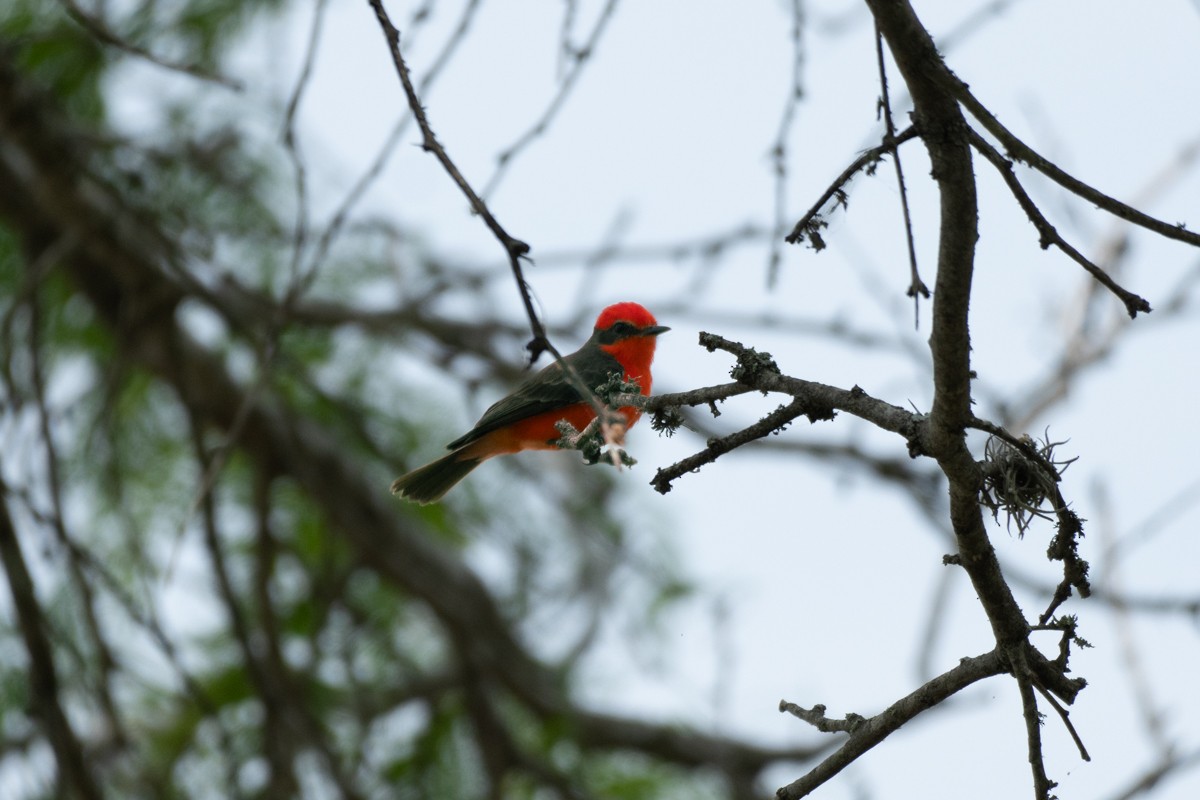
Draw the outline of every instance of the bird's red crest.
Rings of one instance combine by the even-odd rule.
[[[611,327],[614,323],[624,320],[639,328],[656,325],[656,319],[646,308],[635,302],[622,302],[608,306],[601,312],[596,321],[595,328],[601,330]]]

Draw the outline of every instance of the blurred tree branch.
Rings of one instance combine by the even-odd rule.
[[[526,650],[484,584],[415,517],[400,515],[327,430],[286,406],[268,384],[246,387],[233,378],[220,358],[180,326],[176,312],[195,287],[176,279],[164,265],[172,256],[161,244],[169,237],[129,213],[87,167],[88,145],[70,138],[48,98],[31,89],[5,59],[0,58],[0,213],[20,233],[31,264],[59,242],[70,242],[61,253],[62,268],[111,332],[121,356],[166,383],[195,424],[194,443],[202,471],[209,471],[204,431],[215,430],[234,437],[236,450],[252,460],[263,484],[282,477],[292,481],[359,553],[358,563],[428,605],[443,626],[464,668],[466,687],[481,679],[543,720],[565,720],[573,737],[588,750],[637,750],[674,763],[715,768],[741,781],[777,761],[809,759],[819,748],[773,748],[585,710],[574,703],[555,674]],[[206,546],[246,664],[266,705],[268,731],[284,726],[294,713],[275,692],[291,683],[277,657],[258,655],[223,562],[224,546],[216,530],[212,493],[201,494]],[[284,737],[273,739],[272,776],[279,791],[287,792],[292,744]],[[219,308],[236,319],[236,329],[254,330],[258,325],[250,304],[224,303]],[[348,777],[342,776],[332,755],[327,761],[344,797],[357,796]],[[322,749],[310,723],[301,724],[302,736]]]
[[[62,703],[58,670],[54,662],[48,628],[4,497],[0,495],[0,555],[30,664],[31,690],[30,705],[43,726],[58,767],[58,791],[65,797],[83,800],[100,800],[103,796],[89,766],[87,754],[71,726]],[[0,486],[0,492],[7,494],[6,487]]]

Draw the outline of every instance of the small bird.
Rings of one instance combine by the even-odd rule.
[[[555,442],[562,437],[555,424],[564,419],[580,432],[597,416],[593,407],[568,378],[557,361],[532,376],[510,394],[490,407],[470,431],[446,445],[452,452],[393,481],[391,492],[419,504],[435,503],[485,459],[531,449],[556,449]],[[636,381],[643,396],[650,393],[652,381],[650,369],[656,346],[656,337],[670,329],[660,325],[646,308],[631,301],[608,306],[598,316],[591,338],[575,352],[563,358],[590,389],[602,385],[612,373],[621,373],[625,381]],[[627,427],[633,426],[642,412],[639,407],[622,407]]]

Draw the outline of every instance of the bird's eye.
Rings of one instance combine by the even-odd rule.
[[[616,334],[620,336],[627,336],[633,334],[637,329],[630,323],[626,321],[618,321],[612,325],[611,330]]]

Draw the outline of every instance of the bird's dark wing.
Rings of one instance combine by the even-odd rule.
[[[456,449],[476,440],[490,432],[535,415],[583,402],[583,397],[573,384],[567,380],[559,363],[555,361],[528,379],[509,395],[488,408],[472,430],[447,445],[448,449]],[[623,373],[622,367],[614,357],[599,348],[586,347],[565,357],[588,387],[594,388],[603,384],[612,372]]]

